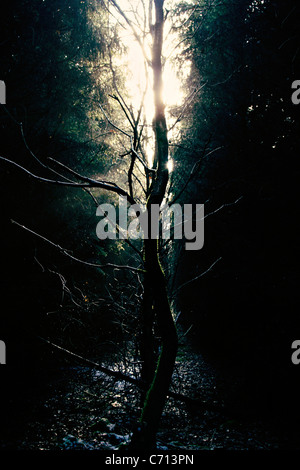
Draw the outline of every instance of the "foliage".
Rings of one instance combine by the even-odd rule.
[[[189,327],[193,323],[194,340],[198,347],[225,370],[240,374],[244,367],[245,388],[260,405],[273,408],[268,398],[271,389],[274,403],[282,410],[282,415],[292,416],[295,402],[291,399],[289,408],[283,386],[276,389],[279,369],[291,389],[295,379],[293,372],[286,366],[286,352],[299,325],[295,287],[297,266],[294,216],[297,210],[299,169],[299,110],[291,103],[291,84],[299,72],[298,34],[296,26],[298,6],[293,2],[233,2],[229,0],[220,6],[218,2],[202,2],[194,12],[191,23],[184,33],[187,46],[185,52],[187,59],[192,61],[191,74],[186,83],[192,91],[197,83],[204,86],[190,107],[190,112],[185,122],[185,131],[175,156],[180,166],[184,167],[183,161],[190,162],[185,181],[194,165],[197,170],[183,197],[185,201],[205,202],[205,246],[201,252],[183,255],[176,284],[177,288],[196,277],[215,261],[221,259],[206,276],[187,284],[178,294],[178,309],[182,311],[180,319]],[[177,187],[182,187],[182,181],[178,180]]]
[[[109,54],[118,54],[121,49],[115,32],[108,29],[107,12],[101,2],[72,0],[68,1],[57,0],[53,2],[36,0],[31,1],[11,1],[5,13],[1,18],[1,61],[0,76],[5,82],[7,90],[7,106],[0,109],[1,155],[27,168],[33,173],[49,178],[52,173],[47,170],[49,156],[87,175],[100,174],[111,165],[116,153],[111,147],[111,134],[99,105],[107,103],[111,73]],[[84,325],[92,330],[98,322],[95,304],[87,305],[85,297],[95,300],[95,295],[83,281],[86,273],[38,240],[27,235],[11,224],[11,218],[90,260],[96,254],[101,262],[107,255],[110,247],[104,248],[96,237],[95,231],[96,221],[94,204],[86,193],[41,184],[27,179],[19,170],[3,163],[1,170],[2,231],[1,235],[3,272],[1,282],[5,299],[5,316],[1,320],[1,332],[14,344],[26,335],[51,335],[62,340],[73,336],[75,348],[87,343],[92,335],[89,331],[85,342],[74,326]],[[90,286],[104,275],[99,270],[88,276]],[[109,317],[108,310],[102,309],[105,325]],[[38,347],[33,339],[32,351]],[[101,288],[96,294],[101,296]]]

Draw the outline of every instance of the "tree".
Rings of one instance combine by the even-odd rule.
[[[99,118],[99,109],[96,99],[106,104],[109,87],[107,78],[111,72],[105,55],[106,45],[110,45],[110,52],[119,51],[116,37],[107,37],[105,17],[98,4],[98,15],[93,15],[94,2],[81,2],[76,0],[48,2],[29,2],[25,1],[11,2],[1,20],[1,58],[0,75],[4,79],[8,92],[7,105],[0,108],[1,156],[46,177],[49,176],[49,158],[58,159],[61,164],[72,165],[73,169],[93,174],[96,168],[99,173],[110,166],[114,155],[108,140],[112,135],[106,121]],[[88,200],[87,191],[79,198],[74,191],[66,191],[63,186],[44,187],[35,179],[30,186],[16,166],[13,176],[15,187],[7,177],[8,165],[1,172],[1,198],[3,209],[3,230],[1,235],[3,251],[3,276],[13,279],[6,291],[6,298],[16,298],[17,284],[20,279],[22,293],[27,289],[21,279],[40,278],[29,260],[33,247],[26,237],[23,242],[11,226],[10,219],[25,221],[31,229],[38,230],[63,244],[66,239],[66,224],[70,228],[70,218],[74,235],[71,240],[74,245],[83,247],[84,236],[77,236],[77,228],[81,223],[79,213]],[[31,287],[25,295],[29,303],[38,298],[38,294],[29,295]],[[18,261],[28,258],[28,263],[23,273]],[[53,167],[52,176],[60,170],[52,161]],[[27,326],[32,325],[31,319],[34,315],[27,316]],[[16,307],[15,314],[28,303]],[[15,318],[12,312],[4,321],[9,324],[8,317]],[[98,118],[95,120],[95,107],[98,111]],[[48,266],[55,272],[54,263]],[[67,213],[73,209],[71,219]],[[19,320],[10,324],[23,324]],[[49,278],[56,276],[48,271]],[[42,262],[38,252],[35,257]],[[38,281],[30,286],[40,286]],[[11,306],[7,300],[9,311]]]
[[[160,355],[156,371],[145,400],[141,418],[141,428],[133,439],[133,444],[145,449],[154,447],[156,432],[170,385],[177,352],[177,335],[167,293],[165,276],[159,261],[158,246],[157,241],[150,238],[144,241],[144,257],[146,273],[145,278],[145,290],[151,289],[151,296],[144,305],[145,336],[152,327],[151,322],[152,308],[155,312],[158,328],[162,343]],[[155,153],[154,162],[156,173],[154,180],[150,187],[147,200],[148,224],[151,231],[151,220],[153,224],[153,205],[162,205],[168,182],[168,135],[162,95],[162,54],[164,17],[163,8],[164,0],[155,0],[155,22],[153,26],[152,64],[153,72],[153,83],[155,112],[153,123],[155,138]],[[149,342],[145,339],[145,345]]]
[[[122,18],[132,30],[137,41],[145,54],[145,65],[153,70],[153,89],[155,113],[153,120],[153,128],[155,139],[153,166],[149,167],[143,148],[143,134],[144,124],[140,125],[143,101],[136,115],[126,103],[118,88],[116,73],[110,56],[111,70],[115,93],[112,97],[119,105],[124,114],[130,133],[123,130],[110,119],[101,105],[105,119],[114,130],[127,138],[130,148],[126,153],[130,158],[127,173],[128,191],[122,188],[120,184],[85,176],[62,162],[52,158],[46,162],[36,156],[24,138],[24,143],[33,156],[37,165],[34,170],[8,157],[0,157],[3,164],[22,171],[36,181],[50,185],[73,188],[79,188],[89,191],[93,189],[101,189],[121,196],[125,196],[130,204],[135,204],[137,195],[133,181],[136,167],[144,172],[146,204],[149,232],[153,223],[158,225],[160,214],[155,212],[155,207],[160,206],[164,200],[169,179],[168,164],[169,150],[165,108],[162,95],[163,79],[162,49],[163,45],[164,13],[164,0],[149,1],[149,28],[152,38],[151,59],[147,58],[142,38],[137,32],[133,23],[115,1],[111,0],[111,4]],[[169,302],[165,276],[159,258],[159,240],[150,238],[144,240],[142,270],[132,267],[124,267],[144,274],[143,326],[142,355],[144,366],[142,376],[147,392],[144,398],[144,403],[140,423],[132,439],[132,448],[154,449],[157,430],[171,381],[177,350],[177,333]],[[155,321],[161,341],[161,349],[157,363],[153,345],[153,330]],[[26,231],[55,246],[71,259],[77,260],[65,250],[33,230],[23,226]],[[95,263],[84,263],[103,269],[114,265],[105,266]],[[46,174],[41,176],[34,171],[41,166]],[[49,116],[49,126],[53,126],[53,118]],[[75,135],[77,130],[72,128],[71,133]],[[77,65],[71,70],[76,73]],[[36,126],[42,127],[39,121]],[[67,30],[64,35],[69,35]],[[71,99],[67,94],[66,99]]]
[[[0,121],[3,134],[1,161],[3,196],[12,185],[22,195],[17,212],[5,207],[7,223],[13,214],[15,228],[22,228],[28,237],[25,247],[21,242],[13,255],[7,249],[6,258],[18,271],[23,248],[26,257],[30,249],[41,269],[35,245],[27,241],[33,238],[55,249],[68,260],[86,268],[96,268],[102,280],[114,278],[113,289],[120,291],[129,278],[123,273],[130,273],[130,283],[120,296],[128,296],[129,290],[142,292],[136,310],[140,307],[139,351],[142,364],[140,381],[102,367],[115,378],[125,378],[141,387],[142,412],[130,444],[131,449],[154,449],[159,424],[170,387],[178,342],[172,307],[195,324],[195,336],[202,348],[221,362],[229,355],[251,358],[251,367],[257,373],[260,353],[265,349],[263,331],[269,331],[273,345],[277,343],[277,317],[272,313],[277,302],[283,312],[287,302],[275,296],[272,288],[289,293],[294,287],[283,288],[286,257],[276,258],[278,240],[271,232],[278,219],[277,209],[280,205],[284,222],[290,222],[296,204],[290,203],[289,195],[297,202],[296,189],[299,171],[282,170],[286,151],[294,163],[298,153],[296,110],[283,96],[297,69],[298,51],[292,39],[297,36],[293,1],[223,1],[179,2],[173,11],[167,11],[165,0],[120,3],[116,1],[30,2],[23,0],[18,3],[18,15],[11,9],[12,28],[4,24],[1,45],[7,41],[18,44],[12,55],[4,55],[4,78],[10,90],[22,76],[22,85],[13,97],[13,110],[5,109]],[[123,240],[128,246],[124,263],[117,247],[107,263],[102,260],[114,243],[94,243],[95,262],[78,236],[72,242],[42,225],[43,217],[38,218],[28,210],[29,227],[18,220],[28,200],[27,187],[19,173],[33,179],[34,184],[29,200],[35,207],[45,207],[51,188],[57,188],[56,199],[63,198],[59,190],[82,191],[82,198],[72,198],[71,209],[77,209],[81,202],[98,205],[122,195],[137,213],[139,204],[146,203],[148,232],[159,225],[161,212],[155,210],[166,202],[208,200],[208,243],[202,253],[184,253],[182,241],[175,243],[149,237],[142,241]],[[189,92],[183,106],[174,107],[170,112],[175,122],[169,127],[162,91],[165,56],[163,52],[165,22],[168,17],[172,22],[171,31],[181,31],[181,40],[174,46]],[[129,103],[130,95],[124,88],[125,72],[116,65],[125,49],[121,45],[121,33],[127,27],[142,52],[146,78],[137,107]],[[154,114],[150,127],[145,110],[147,87],[152,78]],[[170,152],[177,163],[171,178],[168,169]],[[60,279],[63,293],[67,292],[64,275],[57,271],[55,275]],[[170,132],[180,122],[179,137],[170,139]],[[64,234],[76,224],[61,224]],[[268,41],[261,45],[265,30],[270,30]],[[89,260],[77,255],[77,244]],[[155,145],[149,146],[152,127]],[[286,200],[290,206],[289,214],[283,210]],[[190,64],[189,72],[183,69],[184,60]],[[128,316],[128,301],[121,306]],[[61,240],[68,241],[68,249],[62,248]],[[253,360],[254,344],[259,358]],[[287,273],[293,282],[294,268]],[[259,248],[262,235],[266,245]],[[25,269],[20,278],[29,277]],[[10,130],[13,121],[18,131]],[[210,265],[205,272],[198,267]],[[19,15],[27,20],[21,24]],[[290,255],[296,245],[291,243]],[[92,165],[87,167],[92,153]]]
[[[243,395],[252,401],[252,405],[280,413],[293,415],[296,401],[288,399],[277,381],[279,375],[286,377],[285,390],[293,389],[293,370],[288,370],[284,361],[286,344],[290,342],[300,319],[293,313],[298,310],[294,283],[296,264],[295,214],[298,203],[299,155],[299,106],[293,106],[291,99],[291,84],[299,73],[299,36],[296,25],[299,8],[295,1],[238,1],[202,2],[193,13],[192,20],[182,31],[185,48],[180,60],[192,60],[191,73],[186,83],[191,93],[197,84],[204,85],[186,114],[185,130],[175,158],[189,162],[196,170],[189,194],[185,193],[189,200],[196,198],[206,201],[205,249],[191,257],[187,252],[183,256],[178,284],[188,283],[179,292],[177,308],[182,311],[181,320],[188,325],[193,324],[195,344],[219,365],[221,371],[236,374],[245,365]],[[197,277],[199,266],[213,261],[212,255],[223,258],[205,279]]]

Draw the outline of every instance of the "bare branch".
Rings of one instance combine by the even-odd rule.
[[[118,96],[109,94],[110,97],[118,102],[133,130],[134,132],[135,128],[135,121],[133,113],[130,112],[129,109],[125,104],[123,98],[118,97]],[[130,117],[128,113],[129,111],[131,115]],[[119,96],[121,96],[120,95],[118,92]]]
[[[64,169],[77,178],[83,181],[91,183],[95,182],[95,180],[80,174],[74,170],[53,158],[52,157],[48,157],[48,159],[58,165],[63,169]],[[108,181],[107,181],[104,183],[117,187],[116,183]]]
[[[204,84],[200,86],[193,90],[185,100],[185,102],[182,107],[182,109],[179,115],[175,121],[172,125],[168,130],[169,133],[175,126],[176,126],[178,122],[180,122],[189,104],[190,106],[191,102],[202,89],[207,83],[204,83]]]
[[[126,103],[118,88],[116,78],[116,74],[115,70],[113,66],[112,59],[111,51],[109,49],[110,69],[112,73],[113,84],[116,91],[118,95],[118,97],[110,95],[112,98],[117,99],[131,126],[134,128],[133,123],[135,121],[134,116],[132,112]]]
[[[100,108],[102,111],[109,124],[121,133],[126,136],[130,139],[131,149],[131,153],[132,151],[135,155],[137,159],[138,159],[145,169],[146,172],[154,172],[154,170],[148,167],[144,161],[133,147],[133,141],[132,136],[120,128],[115,124],[111,121],[105,112],[101,104],[99,104]]]
[[[137,385],[141,387],[143,383],[139,380],[135,379],[120,372],[109,369],[89,359],[85,358],[54,343],[42,337],[38,336],[37,337],[42,341],[47,343],[53,347],[86,363],[96,368],[101,372],[105,373],[106,374],[119,380],[124,380],[130,383]]]
[[[187,281],[179,286],[172,295],[173,298],[182,288],[199,279],[212,270],[212,269],[222,258],[223,257],[219,257],[218,259],[214,261],[210,267],[205,271],[199,275],[188,281]]]
[[[123,18],[131,29],[133,33],[135,39],[138,43],[140,46],[145,59],[149,64],[150,62],[147,56],[144,45],[132,22],[127,16],[124,11],[123,11],[115,0],[109,0],[109,1]]]
[[[144,187],[144,186],[140,180],[136,175],[135,173],[132,173],[133,177],[136,179],[145,195],[147,195],[147,193]]]
[[[130,133],[129,135],[126,131],[125,131],[120,128],[110,120],[103,108],[100,102],[99,105],[99,106],[105,117],[110,125],[121,133],[126,136],[130,139],[131,139]]]
[[[234,202],[226,203],[223,204],[215,210],[207,214],[201,219],[195,219],[198,220],[203,220],[212,215],[213,215],[223,209],[223,208],[231,206],[236,204],[244,197],[242,196],[238,197]],[[170,234],[173,233],[175,228],[178,226],[182,225],[188,220],[186,219],[181,222],[177,224],[173,224],[170,228]],[[162,243],[159,249],[159,251],[161,251],[170,243],[171,239],[171,234],[170,238],[166,239],[166,241]],[[161,211],[165,210],[166,208],[171,206],[165,205],[167,206],[162,207]],[[207,201],[203,203],[205,205],[208,201],[209,203],[209,198]]]
[[[124,190],[115,184],[96,180],[86,177],[79,175],[78,177],[85,183],[80,183],[76,182],[55,180],[44,178],[34,174],[28,170],[17,163],[3,157],[0,157],[0,160],[4,161],[20,169],[24,172],[29,176],[40,182],[62,186],[70,187],[85,188],[98,188],[105,189],[118,194],[126,197],[131,204],[135,204],[135,202],[131,196]],[[70,172],[74,170],[69,169]]]
[[[37,338],[44,342],[48,344],[52,347],[59,350],[64,353],[70,355],[76,359],[88,364],[97,370],[118,380],[123,380],[134,385],[135,385],[141,389],[145,389],[146,387],[142,380],[124,374],[120,371],[116,371],[103,366],[96,362],[86,358],[65,348],[54,343],[47,339],[37,335]],[[169,390],[167,394],[170,397],[183,402],[187,404],[191,404],[196,403],[199,409],[201,403],[203,411],[207,409],[214,411],[222,412],[223,408],[218,406],[214,403],[211,404],[209,403],[201,397],[197,399],[191,398],[183,394],[174,392]]]
[[[23,225],[13,220],[10,221],[26,231],[41,239],[47,243],[55,248],[65,256],[77,262],[86,266],[91,267],[102,269],[110,268],[117,269],[127,269],[136,272],[143,273],[144,271],[143,269],[137,268],[131,266],[123,265],[118,265],[110,263],[103,265],[95,263],[91,263],[80,259],[72,255],[64,248],[55,243],[43,236]]]
[[[23,124],[21,121],[19,124],[23,141],[26,148],[29,152],[30,154],[37,162],[40,165],[45,169],[62,178],[69,182],[73,181],[59,173],[52,168],[42,162],[35,154],[29,146],[25,137],[24,131],[23,128]],[[92,193],[86,188],[82,188],[93,200],[95,204],[95,205],[99,206],[98,202]],[[60,164],[60,166],[72,173],[74,174],[76,173],[62,164]],[[49,157],[48,158],[48,159],[53,161],[57,164],[59,164],[59,162]],[[79,175],[76,177],[80,177]]]
[[[187,180],[180,191],[169,204],[169,206],[173,205],[175,202],[182,194],[186,189],[188,185],[196,174],[197,171],[202,161],[201,157],[193,166],[193,167]],[[221,146],[210,151],[206,156],[206,157],[221,149],[223,147]],[[204,150],[203,148],[202,156],[204,156],[209,140],[205,145]]]
[[[229,203],[225,203],[220,206],[220,207],[213,211],[207,214],[206,214],[204,218],[208,218],[207,217],[212,215],[218,212],[224,208],[225,207],[231,206],[236,204],[244,197],[242,196],[241,196],[234,201],[235,202]]]

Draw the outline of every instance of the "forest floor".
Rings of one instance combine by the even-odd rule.
[[[15,411],[16,415],[22,414],[22,424],[15,426],[7,434],[5,442],[0,443],[0,450],[115,450],[130,439],[130,432],[139,415],[139,394],[136,387],[124,381],[118,381],[91,367],[74,366],[74,362],[59,367],[56,371],[48,374],[47,380],[43,380],[28,393],[23,396],[23,406]],[[173,398],[168,399],[162,419],[158,439],[158,448],[162,450],[213,450],[217,449],[238,450],[279,449],[289,445],[282,436],[280,429],[272,420],[257,418],[250,408],[247,413],[241,413],[238,407],[226,408],[226,383],[222,385],[215,370],[199,354],[185,351],[179,356],[174,373],[174,391],[193,397],[202,397],[195,404],[189,406]]]

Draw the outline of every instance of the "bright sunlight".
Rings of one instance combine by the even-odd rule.
[[[146,62],[150,60],[151,40],[151,36],[149,32],[149,22],[148,13],[143,6],[143,2],[136,0],[120,0],[118,4],[126,14],[129,19],[140,36],[144,38],[142,45],[135,39],[133,31],[129,32],[127,28],[120,28],[119,33],[121,40],[126,47],[128,52],[124,57],[124,69],[128,70],[126,81],[126,87],[129,93],[132,107],[137,111],[143,101],[143,113],[148,127],[150,128],[154,114],[153,92],[152,85],[152,72]],[[171,115],[169,111],[174,106],[179,106],[183,104],[185,96],[178,74],[172,63],[173,54],[179,41],[178,37],[166,20],[164,35],[165,37],[164,44],[163,57],[164,61],[163,80],[163,100],[166,107],[166,112],[167,122],[169,129],[169,139],[174,132],[173,125],[175,120]],[[152,164],[153,146],[152,139],[148,139],[147,152],[150,166]],[[190,65],[187,61],[184,71],[181,69],[181,75],[188,76]],[[168,168],[170,172],[173,170],[173,161],[170,159],[168,163]],[[147,34],[142,33],[143,28]],[[175,2],[170,1],[170,5]]]

